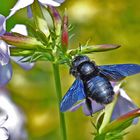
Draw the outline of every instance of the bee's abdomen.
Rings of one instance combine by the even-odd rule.
[[[102,77],[98,76],[96,76],[85,82],[85,88],[87,89],[85,89],[87,92],[87,96],[90,97],[97,102],[104,104],[106,104],[110,103],[113,99],[114,91],[113,93],[113,88],[108,80]]]

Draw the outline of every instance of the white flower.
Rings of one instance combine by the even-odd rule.
[[[31,69],[34,65],[34,63],[26,62],[25,61],[29,58],[23,59],[23,57],[22,56],[16,57],[10,57],[10,51],[9,48],[14,46],[11,46],[6,43],[2,40],[0,40],[0,87],[2,87],[9,82],[10,79],[11,81],[12,73],[12,66],[10,62],[10,58],[13,60],[23,68],[26,70],[27,70]],[[26,25],[25,27],[25,25],[17,24],[12,30],[12,32],[21,33],[19,34],[27,35]],[[2,15],[0,13],[0,36],[1,36],[6,33],[5,27],[6,25],[6,18]]]
[[[0,14],[0,35],[3,35],[5,32],[6,20],[4,16]]]
[[[0,89],[0,107],[8,116],[7,122],[3,123],[5,121],[1,121],[1,120],[5,120],[7,119],[1,119],[1,113],[0,115],[0,128],[1,126],[4,131],[6,131],[4,130],[8,129],[10,140],[18,140],[22,139],[23,140],[27,140],[27,135],[23,127],[25,120],[24,114],[21,111],[11,100],[9,96],[7,91],[4,89]],[[5,134],[0,130],[0,140],[4,140],[6,139],[1,139],[1,133]],[[2,135],[6,137],[6,133],[5,135]],[[3,129],[3,127],[6,128],[6,129]]]
[[[19,10],[26,7],[30,6],[34,1],[35,0],[18,0],[14,7],[12,8],[10,13],[8,17],[7,18],[11,17],[13,15]],[[44,5],[57,6],[61,6],[59,5],[65,1],[63,0],[38,0],[40,4]]]
[[[0,110],[0,140],[8,140],[9,136],[9,134],[8,130],[4,127],[2,126],[6,121],[8,119],[8,115],[6,114],[5,113],[3,110]]]

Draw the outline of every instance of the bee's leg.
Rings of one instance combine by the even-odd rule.
[[[91,116],[92,116],[93,111],[92,110],[92,104],[90,99],[86,98],[86,104]]]

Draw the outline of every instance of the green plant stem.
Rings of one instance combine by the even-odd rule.
[[[118,96],[113,97],[115,98],[113,102],[107,105],[105,109],[105,113],[104,118],[99,130],[99,133],[103,133],[102,132],[105,126],[109,123],[114,109]]]
[[[53,68],[55,83],[56,90],[58,101],[59,107],[60,105],[60,104],[62,97],[61,83],[60,80],[59,65],[57,64],[53,64]],[[67,140],[66,129],[65,117],[64,114],[59,111],[60,122],[60,126],[61,136],[62,136],[61,140]]]

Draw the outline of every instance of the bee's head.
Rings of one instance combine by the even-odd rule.
[[[76,77],[78,76],[78,73],[77,68],[83,63],[91,61],[90,60],[87,56],[79,55],[80,56],[76,56],[73,60],[71,64],[70,73],[71,74]]]

